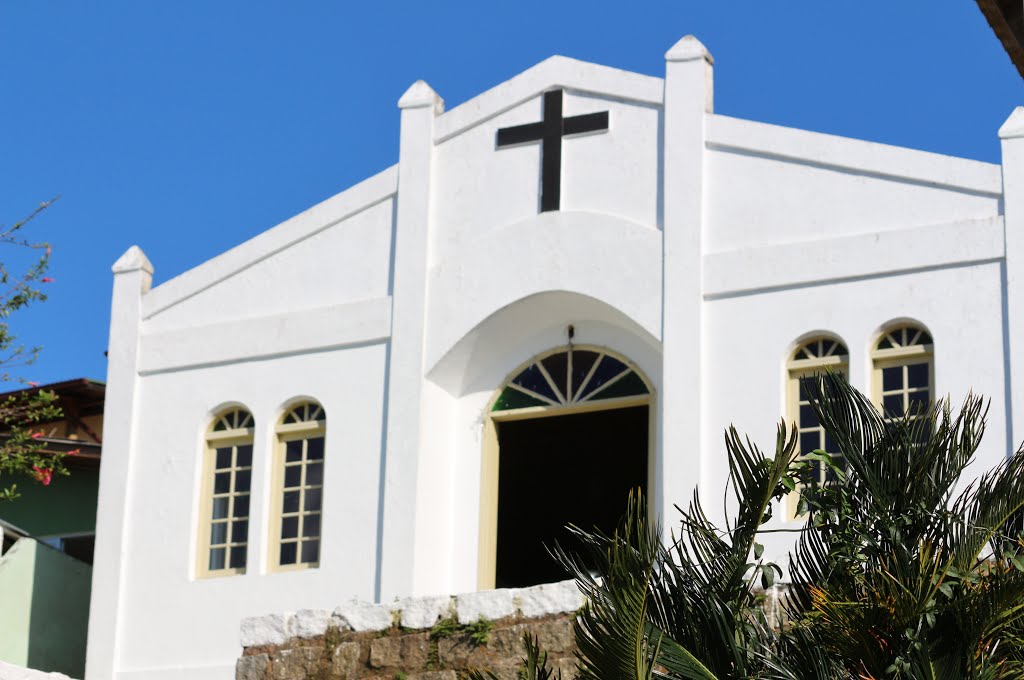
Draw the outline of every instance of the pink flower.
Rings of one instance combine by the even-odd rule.
[[[39,383],[38,382],[28,381],[27,384],[31,387],[38,387],[39,385]]]
[[[79,454],[80,453],[80,449],[75,449],[67,451],[65,455],[70,456],[75,456]]]
[[[42,283],[51,283],[55,280],[51,277],[44,277],[40,279],[41,284]]]
[[[34,432],[30,435],[32,439],[38,439],[43,436],[43,432]]]
[[[47,486],[51,483],[52,479],[53,470],[49,468],[42,468],[33,465],[32,467],[35,479],[43,485]]]

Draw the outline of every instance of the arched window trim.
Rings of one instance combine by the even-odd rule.
[[[845,344],[841,339],[829,334],[820,334],[809,337],[798,343],[790,354],[787,364],[787,371],[799,371],[810,372],[831,366],[848,365],[849,353]]]
[[[316,400],[304,399],[290,404],[278,418],[275,427],[274,462],[272,480],[273,492],[268,562],[269,571],[279,572],[318,568],[322,557],[323,523],[323,490],[325,486],[322,472],[326,467],[325,449],[316,460],[309,458],[308,444],[303,448],[300,485],[288,487],[290,493],[298,490],[298,510],[285,513],[285,470],[288,465],[287,456],[288,443],[321,438],[326,445],[326,414],[324,409]],[[316,561],[301,561],[303,538],[313,538],[313,536],[304,536],[306,517],[316,514],[319,518],[319,528],[315,536],[318,548]],[[281,564],[281,550],[284,543],[295,543],[297,553],[295,563]],[[297,537],[282,538],[282,529],[287,515],[291,518],[297,517]],[[320,489],[320,503],[317,511],[306,508],[306,493],[315,488]],[[308,467],[312,461],[313,465],[320,464],[321,476],[319,484],[307,484]]]
[[[654,390],[642,371],[632,361],[605,347],[593,345],[577,345],[573,344],[555,348],[533,357],[519,366],[502,384],[486,409],[492,419],[505,420],[577,413],[646,404],[651,401]],[[546,395],[525,387],[522,378],[536,367],[537,375],[547,383],[551,391]],[[578,352],[593,353],[599,355],[587,369],[573,378],[573,355]],[[538,403],[522,407],[506,408],[502,406],[503,397],[510,390],[522,394]],[[565,376],[553,376],[545,364],[546,360],[561,354],[566,355],[567,372]],[[604,382],[593,387],[595,376],[607,357],[609,365],[619,369]],[[608,397],[608,392],[616,393],[624,390],[623,396]]]
[[[849,353],[846,343],[836,336],[828,333],[820,333],[803,339],[790,353],[786,366],[786,419],[797,427],[798,435],[799,454],[810,453],[804,450],[804,433],[811,434],[816,429],[819,444],[813,448],[827,449],[824,435],[819,426],[813,427],[801,422],[801,407],[807,407],[801,395],[801,380],[828,370],[836,371],[849,376]],[[790,519],[795,519],[798,507],[799,493],[790,493],[785,515]]]
[[[879,410],[885,413],[885,397],[894,391],[884,389],[884,370],[893,367],[927,364],[927,401],[933,401],[935,393],[935,377],[934,340],[929,330],[922,324],[912,321],[888,324],[875,338],[871,345],[872,375],[872,399]],[[923,391],[909,386],[909,376],[905,371],[903,388],[904,394],[904,408],[909,407],[907,400],[911,391]]]
[[[251,482],[255,428],[252,413],[245,406],[234,405],[222,409],[211,419],[204,436],[204,444],[196,573],[201,579],[244,574],[248,566],[249,526],[252,511],[251,502],[252,495]],[[222,545],[225,551],[224,568],[212,568],[211,550]],[[244,565],[231,567],[231,549],[244,547]],[[227,491],[216,492],[216,482],[218,474],[230,473]],[[215,524],[225,525],[225,540],[214,543],[212,535]],[[231,462],[226,468],[218,460],[218,449],[231,449]],[[237,522],[245,522],[245,538],[236,541],[235,528]],[[214,518],[214,507],[219,499],[227,507]],[[249,508],[243,515],[237,504],[244,495]],[[241,452],[239,447],[248,447],[248,454]],[[241,475],[249,481],[242,483]],[[248,464],[242,459],[246,454]]]

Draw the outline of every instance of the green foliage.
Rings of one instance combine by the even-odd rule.
[[[0,245],[13,246],[12,257],[0,262],[0,382],[14,382],[26,385],[24,380],[16,377],[11,371],[29,365],[38,357],[41,347],[26,348],[19,343],[9,324],[12,315],[32,303],[45,301],[46,296],[38,286],[52,281],[46,275],[49,265],[50,245],[24,239],[23,228],[50,205],[53,201],[42,204],[25,219],[9,227],[0,227]],[[16,478],[28,476],[43,484],[49,484],[53,475],[68,474],[61,456],[43,452],[43,445],[36,440],[41,434],[38,425],[59,418],[61,414],[55,394],[38,390],[28,390],[0,400],[0,473],[0,501],[15,499],[18,495]]]
[[[481,616],[477,621],[466,625],[464,629],[469,639],[470,643],[474,646],[486,645],[489,640],[489,636],[493,625],[491,621]]]
[[[437,640],[451,637],[462,631],[462,627],[454,617],[449,617],[440,620],[431,628],[429,636],[431,640]]]
[[[648,521],[643,500],[634,495],[620,527],[611,535],[573,530],[585,548],[582,556],[556,549],[557,558],[573,572],[588,601],[575,622],[579,669],[584,680],[663,679],[736,680],[750,678],[809,680],[913,679],[920,680],[1023,678],[1024,667],[1024,450],[972,482],[961,480],[981,441],[986,411],[982,400],[972,395],[956,414],[945,402],[891,421],[883,418],[872,403],[836,374],[809,381],[813,409],[847,463],[845,470],[833,469],[837,480],[818,487],[807,485],[806,456],[834,467],[832,457],[821,451],[799,453],[796,432],[782,423],[778,429],[773,457],[765,455],[730,427],[725,438],[730,471],[722,519],[712,520],[696,492],[682,515],[679,529],[665,542],[661,529]],[[787,621],[769,620],[755,593],[786,575],[780,566],[767,561],[760,542],[774,502],[795,493],[805,514],[789,563],[784,611]]]
[[[439,667],[440,659],[439,640],[458,636],[462,636],[468,644],[474,647],[488,644],[491,629],[493,625],[491,621],[481,616],[477,621],[464,625],[459,623],[455,617],[440,619],[431,629],[429,633],[429,643],[427,663],[427,669]]]

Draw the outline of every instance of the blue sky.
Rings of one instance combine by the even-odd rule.
[[[53,195],[62,198],[34,224],[30,236],[51,242],[54,249],[50,300],[13,318],[12,323],[25,344],[45,346],[41,358],[24,376],[42,383],[82,376],[104,379],[112,263],[129,245],[139,244],[153,261],[159,284],[397,161],[398,98],[415,79],[425,78],[452,107],[555,53],[653,75],[663,75],[663,54],[679,37],[693,32],[716,58],[716,109],[719,113],[999,163],[998,126],[1024,98],[1024,86],[973,0],[710,2],[475,2],[413,3],[188,1],[5,1],[0,9],[0,224],[11,224]]]

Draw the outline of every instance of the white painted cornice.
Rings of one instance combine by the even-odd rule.
[[[746,248],[704,255],[703,292],[706,299],[712,299],[845,281],[953,266],[963,266],[997,261],[1005,257],[1003,217],[995,216],[988,218],[919,226],[815,240]],[[801,262],[801,267],[794,267],[793,262]]]
[[[662,79],[555,55],[443,114],[436,121],[434,142],[439,143],[488,120],[548,90],[562,88],[651,105],[661,105],[663,98],[663,83]]]
[[[834,169],[839,171],[871,175],[890,180],[945,188],[979,195],[998,196],[1002,194],[1001,166],[994,164],[879,143],[717,115],[708,117],[706,142],[709,149],[742,154],[747,154]]]

